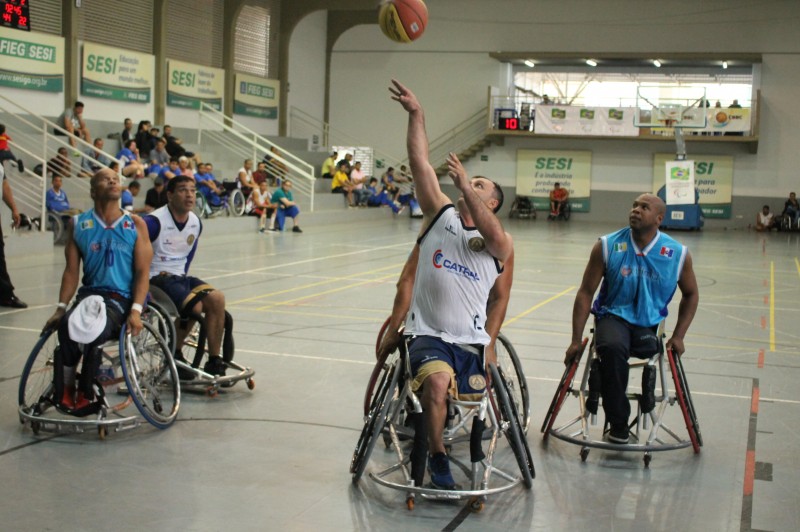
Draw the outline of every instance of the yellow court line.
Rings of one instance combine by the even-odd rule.
[[[396,272],[376,279],[368,280],[345,286],[338,287],[333,289],[316,293],[285,301],[279,302],[256,308],[257,311],[266,310],[270,308],[292,304],[301,301],[329,294],[334,293],[364,285],[378,282],[397,276]]]
[[[770,261],[770,266],[770,352],[775,352],[775,290],[774,267],[774,261]]]
[[[800,274],[800,259],[799,261],[797,257],[794,258],[795,262],[798,273],[799,276]]]
[[[541,307],[548,303],[565,295],[570,292],[577,287],[573,285],[556,295],[551,297],[546,300],[541,302],[518,315],[505,321],[501,327],[504,327],[522,318]]]
[[[239,300],[229,303],[229,305],[234,305],[278,295],[292,292],[304,289],[331,283],[338,282],[352,278],[366,275],[398,267],[402,265],[400,262],[392,265],[371,270],[357,273],[343,277],[338,277],[294,287],[287,289],[263,294]]]

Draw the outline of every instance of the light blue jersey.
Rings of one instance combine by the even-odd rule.
[[[95,291],[114,292],[130,300],[133,279],[134,247],[137,237],[137,231],[133,219],[126,213],[116,220],[111,226],[107,226],[95,213],[94,209],[73,217],[74,226],[73,237],[82,257],[84,274],[82,282],[83,287]]]
[[[632,239],[630,227],[601,237],[602,251],[605,266],[604,275],[599,294],[593,305],[592,311],[598,318],[610,314],[617,316],[634,325],[645,327],[651,327],[656,325],[669,314],[667,307],[675,292],[687,253],[687,248],[669,236],[658,231],[655,237],[645,248],[640,250]]]

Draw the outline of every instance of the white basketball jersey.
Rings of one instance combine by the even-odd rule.
[[[189,256],[201,231],[201,223],[199,219],[193,212],[189,211],[189,218],[184,228],[180,231],[166,205],[149,214],[159,220],[160,228],[158,236],[152,243],[154,256],[150,269],[150,276],[152,277],[164,272],[175,275],[183,275],[187,274]]]
[[[450,343],[487,345],[491,339],[484,329],[488,295],[502,269],[497,261],[485,248],[485,243],[477,228],[464,227],[462,219],[451,204],[442,209],[419,240],[420,252],[411,305],[406,321],[406,334],[434,336]]]

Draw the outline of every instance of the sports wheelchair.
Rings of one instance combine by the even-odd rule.
[[[535,220],[537,216],[535,205],[531,198],[527,196],[516,196],[510,207],[509,216],[510,219],[516,218],[523,219],[531,219]]]
[[[582,461],[586,461],[591,447],[619,451],[643,452],[644,467],[648,468],[654,452],[674,450],[691,446],[697,455],[703,442],[699,424],[681,360],[671,349],[663,350],[664,326],[663,321],[658,328],[660,351],[647,359],[637,359],[631,354],[630,368],[643,368],[641,393],[627,392],[628,399],[636,402],[636,413],[629,425],[629,432],[635,442],[624,444],[611,443],[592,435],[600,402],[599,362],[594,340],[590,344],[587,337],[583,342],[583,347],[566,368],[548,410],[541,428],[545,442],[551,436],[581,446],[580,455]],[[665,419],[666,406],[679,405],[690,439],[683,439],[667,426]],[[553,427],[566,399],[570,395],[578,398],[578,415],[560,427]],[[579,385],[574,387],[573,381],[588,343],[589,353]],[[667,371],[671,374],[675,390],[670,391],[668,384]],[[603,436],[608,431],[607,421],[603,428]]]
[[[242,190],[238,188],[236,183],[227,181],[222,183],[224,192],[218,196],[220,200],[219,204],[215,205],[210,202],[205,190],[203,186],[198,186],[195,203],[194,212],[199,218],[207,218],[216,216],[223,212],[228,216],[234,216],[239,217],[244,214],[246,206],[246,199]]]
[[[86,417],[79,417],[60,406],[60,397],[54,397],[55,356],[59,348],[56,327],[43,331],[27,360],[20,379],[18,395],[18,410],[20,423],[30,425],[33,432],[78,433],[96,429],[101,440],[111,431],[117,432],[139,427],[142,418],[157,428],[166,429],[176,420],[180,404],[180,390],[177,371],[172,355],[153,322],[156,317],[147,308],[142,316],[143,330],[136,337],[127,332],[127,325],[123,323],[118,341],[110,341],[99,347],[95,354],[101,358],[94,384],[95,401],[90,405]],[[83,353],[81,371],[85,371],[84,365],[90,357]],[[137,416],[129,407],[133,403],[141,416]]]
[[[239,381],[244,380],[249,390],[255,389],[254,370],[234,362],[233,318],[226,310],[222,355],[226,369],[233,369],[235,373],[223,376],[210,374],[203,370],[201,364],[206,353],[207,332],[204,317],[190,310],[179,311],[167,294],[159,288],[151,284],[150,289],[152,300],[149,305],[158,315],[158,330],[162,333],[171,352],[179,354],[175,359],[176,367],[180,368],[185,375],[192,375],[193,379],[180,379],[180,385],[184,388],[202,389],[210,397],[216,397],[220,387],[230,387]],[[181,346],[177,346],[177,333],[175,325],[176,319],[186,323],[193,321],[194,323]],[[191,309],[208,291],[199,292],[184,308]]]
[[[571,206],[569,201],[565,201],[561,206],[557,214],[554,215],[551,213],[548,214],[548,221],[555,221],[559,220],[568,221],[571,215]]]
[[[477,401],[448,400],[448,413],[444,439],[451,463],[467,475],[470,485],[467,489],[441,490],[423,486],[427,457],[427,433],[420,400],[411,389],[411,374],[406,344],[402,342],[399,349],[377,364],[378,374],[363,428],[352,457],[350,468],[353,482],[357,483],[363,474],[379,437],[384,433],[388,436],[388,446],[395,451],[397,462],[386,469],[370,473],[370,478],[381,485],[406,492],[406,503],[408,510],[414,508],[417,495],[430,500],[455,500],[468,499],[471,511],[482,511],[487,496],[508,490],[522,483],[529,490],[532,486],[535,469],[523,428],[523,420],[503,372],[492,363],[489,368],[489,384],[483,396]],[[515,476],[500,469],[495,459],[498,438],[502,433],[507,437],[521,475]],[[469,440],[469,466],[452,453],[453,444]],[[481,442],[489,439],[488,450],[484,453]]]

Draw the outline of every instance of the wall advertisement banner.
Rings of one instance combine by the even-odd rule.
[[[665,179],[666,185],[665,196],[667,205],[693,205],[695,201],[694,182],[694,161],[689,160],[673,161],[665,162]]]
[[[517,153],[517,161],[516,194],[531,197],[537,210],[549,212],[549,195],[556,182],[569,191],[570,205],[572,212],[590,212],[591,169],[592,151],[554,150],[535,150],[519,149]]]
[[[733,156],[692,155],[694,166],[694,174],[695,186],[699,195],[699,203],[705,218],[729,219],[731,215],[733,172]],[[674,154],[659,153],[654,155],[653,172],[653,194],[657,192],[665,183],[665,167],[668,162],[674,160]]]
[[[713,135],[722,135],[726,133],[732,132],[749,134],[751,126],[751,110],[748,108],[711,108],[706,110],[706,126],[703,128],[683,128],[684,135],[698,134]],[[673,128],[652,128],[652,133],[657,134],[661,134],[674,135]]]
[[[25,32],[4,27],[0,27],[0,86],[20,89],[50,92],[62,92],[64,87],[64,56],[65,46],[63,37],[54,36],[36,32]]]
[[[138,52],[105,46],[84,41],[82,53],[81,86],[81,95],[99,98],[140,103],[149,103],[151,99],[154,73],[154,56]]]
[[[240,73],[235,73],[235,80],[234,113],[258,118],[277,119],[278,115],[280,84],[279,80],[268,79]]]
[[[587,107],[544,105],[537,105],[535,111],[535,121],[534,132],[538,134],[563,135],[612,136],[639,136],[639,130],[633,124],[635,108],[609,107]]]
[[[172,60],[168,60],[168,82],[167,105],[177,107],[200,109],[201,103],[205,103],[221,112],[223,100],[225,70]]]

